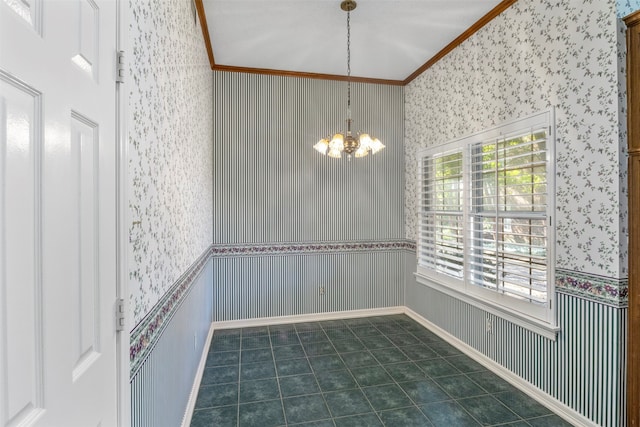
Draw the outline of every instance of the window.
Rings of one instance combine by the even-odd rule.
[[[498,311],[514,314],[516,318],[526,318],[552,325],[556,325],[552,307],[554,293],[553,264],[554,230],[552,224],[552,214],[554,210],[553,160],[554,156],[553,111],[549,110],[496,128],[425,150],[421,154],[421,198],[418,243],[418,277],[426,279],[426,283],[448,288],[473,300],[496,307]]]
[[[426,244],[421,246],[420,254],[421,265],[439,272],[458,278],[462,278],[464,252],[462,199],[463,182],[462,151],[457,151],[423,158],[423,171],[422,210],[424,214],[422,224],[422,241]]]

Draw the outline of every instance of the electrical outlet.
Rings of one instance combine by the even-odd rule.
[[[486,332],[489,334],[493,334],[493,322],[491,318],[489,317],[487,317],[486,322]]]
[[[198,349],[197,348],[197,335],[198,334],[194,333],[194,350]]]
[[[324,286],[320,286],[319,289],[319,293],[320,295],[324,295],[325,293],[325,288]]]

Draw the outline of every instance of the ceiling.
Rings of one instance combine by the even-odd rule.
[[[196,0],[205,36],[209,43],[209,54],[213,69],[253,69],[277,71],[283,74],[318,74],[328,78],[347,75],[346,31],[347,13],[340,9],[340,0]],[[351,75],[357,78],[406,82],[476,31],[516,0],[358,0],[357,8],[351,12]]]

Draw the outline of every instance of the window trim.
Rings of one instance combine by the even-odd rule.
[[[555,341],[560,330],[559,326],[548,323],[496,304],[460,290],[443,284],[436,280],[416,272],[414,273],[417,283],[423,285],[466,303],[472,306],[499,317],[521,327],[551,340]],[[497,333],[495,329],[493,333]]]
[[[430,269],[420,265],[420,259],[417,259],[416,280],[421,284],[425,285],[503,318],[550,339],[555,339],[558,331],[555,284],[555,247],[556,243],[555,226],[555,140],[555,111],[553,107],[537,113],[506,122],[494,127],[421,150],[417,153],[419,161],[418,185],[419,191],[418,241],[417,256],[420,257],[420,244],[423,222],[423,201],[424,169],[423,162],[426,157],[443,155],[462,150],[464,175],[463,203],[467,203],[470,198],[467,178],[470,166],[469,151],[472,145],[521,133],[527,129],[548,129],[546,154],[547,172],[547,206],[545,215],[547,223],[547,303],[538,306],[525,301],[471,284],[468,275],[468,247],[470,236],[464,235],[464,250],[463,277],[459,279]],[[468,232],[469,210],[468,205],[463,205],[464,232]]]

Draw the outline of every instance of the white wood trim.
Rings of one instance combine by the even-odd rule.
[[[418,153],[419,160],[419,188],[425,181],[423,161],[428,158],[456,153],[462,153],[464,194],[462,199],[460,215],[463,216],[463,247],[461,253],[464,259],[460,277],[454,277],[430,270],[428,265],[423,268],[418,259],[417,276],[422,283],[440,290],[443,285],[459,290],[462,296],[450,295],[482,308],[494,307],[486,311],[496,311],[496,315],[503,317],[520,325],[549,339],[555,340],[557,318],[555,296],[555,238],[556,234],[554,217],[555,213],[555,161],[556,157],[555,128],[555,107],[551,107],[528,116],[514,119],[484,130],[434,146],[421,149]],[[472,206],[469,181],[472,163],[470,147],[526,133],[535,129],[544,129],[547,133],[546,166],[547,188],[546,192],[547,198],[546,216],[538,212],[522,216],[526,218],[546,219],[547,241],[546,255],[547,265],[547,298],[544,304],[536,304],[513,296],[490,291],[472,283],[468,273],[471,257],[466,248],[473,239],[467,229],[471,215],[469,211]],[[416,242],[418,255],[432,246],[422,244],[420,237]],[[421,208],[419,218],[419,224],[423,224],[424,216]],[[420,199],[421,206],[424,201],[421,194]],[[465,295],[470,295],[470,300],[465,299]],[[513,216],[514,212],[509,212],[509,216]],[[496,209],[495,215],[500,215]],[[524,215],[516,213],[515,216]]]
[[[200,386],[205,367],[208,354],[215,328],[213,323],[212,323],[209,330],[203,349],[199,365],[195,376],[193,385],[189,397],[182,422],[181,427],[188,427],[190,426],[197,399]]]
[[[252,319],[215,322],[212,324],[215,329],[228,329],[250,327],[283,324],[309,322],[332,320],[355,318],[377,316],[397,314],[403,314],[406,308],[403,306],[396,306],[387,308],[355,310],[336,312],[322,313],[288,316],[272,317]]]
[[[495,315],[523,328],[542,336],[555,342],[561,327],[549,324],[537,319],[518,312],[507,307],[478,297],[474,294],[466,293],[464,289],[455,288],[442,284],[419,273],[414,273],[416,278],[416,282],[421,285],[426,286],[478,308]]]
[[[256,319],[238,320],[218,322],[213,322],[211,325],[196,374],[185,412],[181,427],[189,427],[193,414],[202,377],[205,369],[206,361],[214,331],[218,329],[228,329],[259,326],[331,320],[398,314],[404,314],[407,307],[401,306],[387,308],[356,310],[315,314],[262,318]]]
[[[588,427],[597,427],[598,425],[558,400],[549,395],[533,385],[497,363],[478,351],[426,319],[416,312],[405,306],[405,314],[439,336],[441,338],[493,372],[515,387],[528,395],[541,404],[545,406],[561,417],[574,425]]]
[[[359,310],[290,316],[216,322],[212,322],[206,341],[190,395],[181,427],[189,427],[192,417],[206,363],[208,352],[215,330],[293,323],[333,320],[399,314],[405,314],[497,375],[558,415],[572,424],[587,427],[599,427],[595,423],[561,402],[510,371],[426,319],[405,305],[387,308]]]
[[[117,421],[119,427],[126,427],[131,425],[130,349],[130,331],[131,325],[130,296],[128,270],[128,245],[129,241],[128,196],[127,188],[129,184],[128,179],[128,115],[129,87],[122,83],[116,83],[116,59],[117,52],[113,52],[113,79],[116,92],[116,129],[117,147],[116,162],[117,168],[116,199],[116,239],[117,287],[116,296],[124,300],[125,320],[125,326],[123,331],[116,333],[116,369],[118,377],[117,382]],[[128,23],[129,2],[122,0],[116,0],[116,50],[128,51]],[[125,63],[125,74],[128,69]]]

